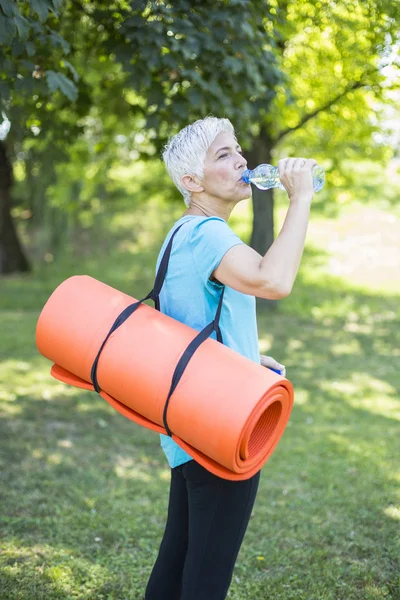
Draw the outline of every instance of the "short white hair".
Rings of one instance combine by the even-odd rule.
[[[229,119],[207,116],[206,118],[198,120],[182,129],[173,137],[169,140],[163,151],[162,156],[166,166],[167,171],[175,185],[182,194],[184,199],[185,204],[188,208],[190,204],[191,195],[190,191],[183,187],[181,179],[184,175],[195,175],[202,179],[204,175],[204,164],[206,153],[218,134],[224,132],[232,133],[236,141],[235,129]]]

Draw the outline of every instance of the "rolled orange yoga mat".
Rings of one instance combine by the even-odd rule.
[[[168,425],[177,444],[209,471],[225,479],[236,480],[248,479],[261,469],[274,450],[287,424],[293,404],[293,386],[287,379],[243,356],[212,338],[208,338],[198,348],[189,362],[168,404]],[[167,433],[163,425],[163,413],[175,369],[190,342],[198,335],[198,331],[142,303],[126,321],[110,335],[98,360],[97,379],[100,395],[124,416],[145,427],[160,433]],[[92,365],[114,321],[123,310],[137,300],[89,276],[83,275],[70,277],[57,287],[43,308],[37,324],[36,341],[40,353],[53,362],[51,373],[56,379],[79,388],[94,390],[91,375]]]

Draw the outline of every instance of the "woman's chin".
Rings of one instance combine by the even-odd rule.
[[[243,190],[241,191],[240,198],[242,200],[247,199],[252,197],[252,189],[250,185],[245,185],[247,186],[243,186]]]

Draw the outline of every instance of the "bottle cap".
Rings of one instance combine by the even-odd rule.
[[[251,172],[252,171],[248,169],[244,171],[242,175],[241,180],[245,182],[246,183],[250,183],[249,177]]]

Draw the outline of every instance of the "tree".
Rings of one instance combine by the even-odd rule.
[[[11,217],[10,197],[10,191],[13,182],[12,177],[12,168],[8,160],[5,143],[0,140],[0,180],[2,184],[0,188],[0,238],[1,242],[0,249],[0,272],[7,273],[11,273],[17,271],[25,271],[29,270],[29,266],[17,240],[16,233]]]
[[[173,3],[132,1],[128,10],[124,11],[115,38],[110,29],[116,26],[105,13],[102,17],[103,25],[109,24],[108,51],[115,52],[118,61],[128,75],[127,84],[137,92],[137,102],[132,107],[143,115],[145,129],[156,131],[155,146],[159,151],[171,130],[171,124],[180,127],[210,112],[220,115],[229,115],[248,138],[247,129],[256,128],[260,109],[268,110],[275,93],[275,87],[283,81],[274,56],[275,41],[272,28],[268,33],[262,23],[268,3],[260,1],[234,0],[216,3],[211,0],[200,2],[178,0]]]
[[[120,28],[116,56],[123,68],[130,76],[128,81],[141,97],[147,100],[147,114],[143,115],[143,128],[155,130],[154,144],[158,153],[171,134],[189,123],[210,113],[228,117],[234,124],[244,147],[250,148],[259,129],[260,115],[270,111],[277,87],[284,84],[285,79],[277,66],[276,55],[280,38],[277,28],[277,21],[281,18],[275,11],[270,9],[271,3],[263,1],[234,0],[218,3],[208,0],[201,3],[179,0],[171,4],[160,2],[131,2],[132,14],[125,17]],[[262,162],[266,162],[269,156],[265,152]]]
[[[389,101],[383,70],[387,63],[398,64],[398,56],[388,58],[398,38],[399,18],[394,1],[384,0],[321,2],[290,0],[272,0],[267,3],[242,1],[219,4],[217,10],[211,10],[211,3],[195,4],[182,0],[173,4],[131,2],[132,16],[124,15],[120,26],[116,56],[129,76],[128,82],[138,93],[138,109],[143,111],[143,126],[156,132],[154,143],[159,151],[172,131],[210,112],[227,115],[234,122],[248,152],[251,165],[273,161],[279,145],[290,138],[291,149],[301,150],[305,144],[319,158],[329,157],[332,172],[338,177],[341,159],[366,151],[372,156],[382,156],[382,149],[374,142],[373,133],[379,130],[379,120],[373,121],[373,101]],[[259,192],[256,188],[253,193],[254,219],[251,245],[263,255],[273,240],[273,192]],[[273,71],[267,66],[268,57],[264,52],[273,53]],[[243,39],[239,36],[251,30],[255,33]],[[140,104],[142,98],[147,99],[147,106]],[[249,79],[242,77],[250,71]]]
[[[121,112],[136,121],[137,127],[145,127],[148,133],[141,155],[150,157],[166,140],[172,122],[178,124],[202,115],[203,111],[230,114],[234,111],[239,126],[256,117],[260,106],[267,106],[272,100],[274,87],[279,80],[272,50],[259,19],[259,10],[262,3],[231,0],[218,7],[210,1],[197,4],[181,0],[172,6],[161,2],[93,2],[87,0],[67,2],[61,18],[57,11],[61,4],[44,0],[21,3],[21,13],[7,0],[0,0],[7,26],[8,58],[3,65],[3,81],[9,84],[8,96],[2,106],[12,122],[17,123],[17,113],[40,131],[40,137],[35,144],[36,156],[43,159],[44,142],[38,154],[39,142],[47,138],[57,146],[61,158],[62,146],[56,143],[51,121],[57,114],[57,128],[59,123],[60,108],[72,118],[63,121],[64,136],[76,134],[82,112],[76,106],[99,107],[98,88],[105,84],[108,110],[119,116]],[[101,69],[101,61],[109,62],[113,54],[125,72],[118,72],[117,83],[103,80],[88,94],[87,77],[87,55],[94,48],[98,55],[97,65],[91,64],[93,70]],[[26,129],[16,127],[7,140],[13,147],[31,135]],[[34,34],[39,32],[40,46],[37,50],[37,64],[25,59],[36,50],[28,34],[28,25]],[[32,6],[39,10],[39,19],[46,19],[50,10],[54,29],[45,30],[33,14]],[[72,24],[75,32],[71,62],[66,61],[64,54],[70,52],[71,41],[68,37]],[[17,86],[12,86],[16,73],[27,88],[26,94]],[[19,36],[24,43],[14,50],[15,40],[12,36]],[[72,102],[69,111],[59,92]],[[49,103],[42,99],[49,90],[53,94]],[[60,47],[58,57],[54,50],[55,40]],[[52,175],[54,171],[54,160],[47,174]],[[59,72],[66,67],[72,76]],[[77,72],[82,76],[78,83]],[[47,90],[44,81],[51,85]],[[223,81],[219,72],[225,73]],[[21,30],[21,22],[27,27]],[[38,83],[41,89],[33,88]]]
[[[251,160],[254,164],[273,161],[284,144],[288,154],[324,159],[332,177],[343,185],[351,185],[351,174],[342,172],[341,164],[348,158],[366,155],[372,158],[388,158],[390,151],[375,141],[373,135],[381,126],[373,107],[375,102],[391,102],[383,71],[386,64],[399,65],[399,14],[395,2],[382,0],[327,2],[315,2],[292,0],[274,0],[275,10],[280,17],[277,21],[279,36],[276,55],[280,69],[285,73],[288,86],[279,85],[269,112],[261,110],[259,132],[252,142]],[[251,246],[263,254],[273,241],[273,190],[264,193],[254,190],[253,196],[254,216]]]
[[[0,60],[0,111],[4,118],[16,123],[18,117],[22,117],[29,126],[16,127],[18,131],[5,141],[1,141],[0,154],[0,273],[11,273],[17,271],[27,271],[30,267],[19,242],[11,215],[11,190],[13,181],[11,144],[16,142],[22,130],[36,128],[35,113],[42,104],[42,98],[59,90],[71,101],[76,99],[78,91],[71,77],[77,81],[77,74],[73,67],[65,57],[69,50],[69,45],[54,29],[61,5],[61,0],[36,0],[32,2],[17,3],[10,0],[0,0],[0,46],[4,51]],[[21,115],[21,106],[29,106],[28,114]],[[70,76],[61,72],[61,68],[65,69]]]
[[[112,4],[105,0],[89,1],[33,0],[17,3],[10,0],[0,0],[0,47],[4,52],[0,59],[0,111],[11,126],[3,145],[3,168],[0,173],[7,174],[0,182],[2,214],[7,215],[0,223],[0,274],[29,269],[27,258],[16,260],[24,255],[10,214],[11,205],[21,203],[29,217],[29,224],[40,228],[50,250],[60,248],[68,232],[68,223],[76,220],[89,203],[80,198],[80,183],[86,176],[81,169],[90,161],[99,163],[103,176],[92,179],[97,191],[105,186],[107,170],[114,156],[116,135],[126,130],[126,119],[134,126],[129,103],[120,100],[124,93],[124,75],[112,56],[106,55],[101,49],[105,35],[102,23],[96,21],[96,17],[106,6],[114,11],[114,19],[118,20],[124,0],[117,0]],[[70,178],[70,188],[61,194],[54,193],[57,181],[64,176],[59,167],[75,161],[77,174],[75,180]],[[12,164],[17,163],[24,171],[23,199],[11,198]]]

